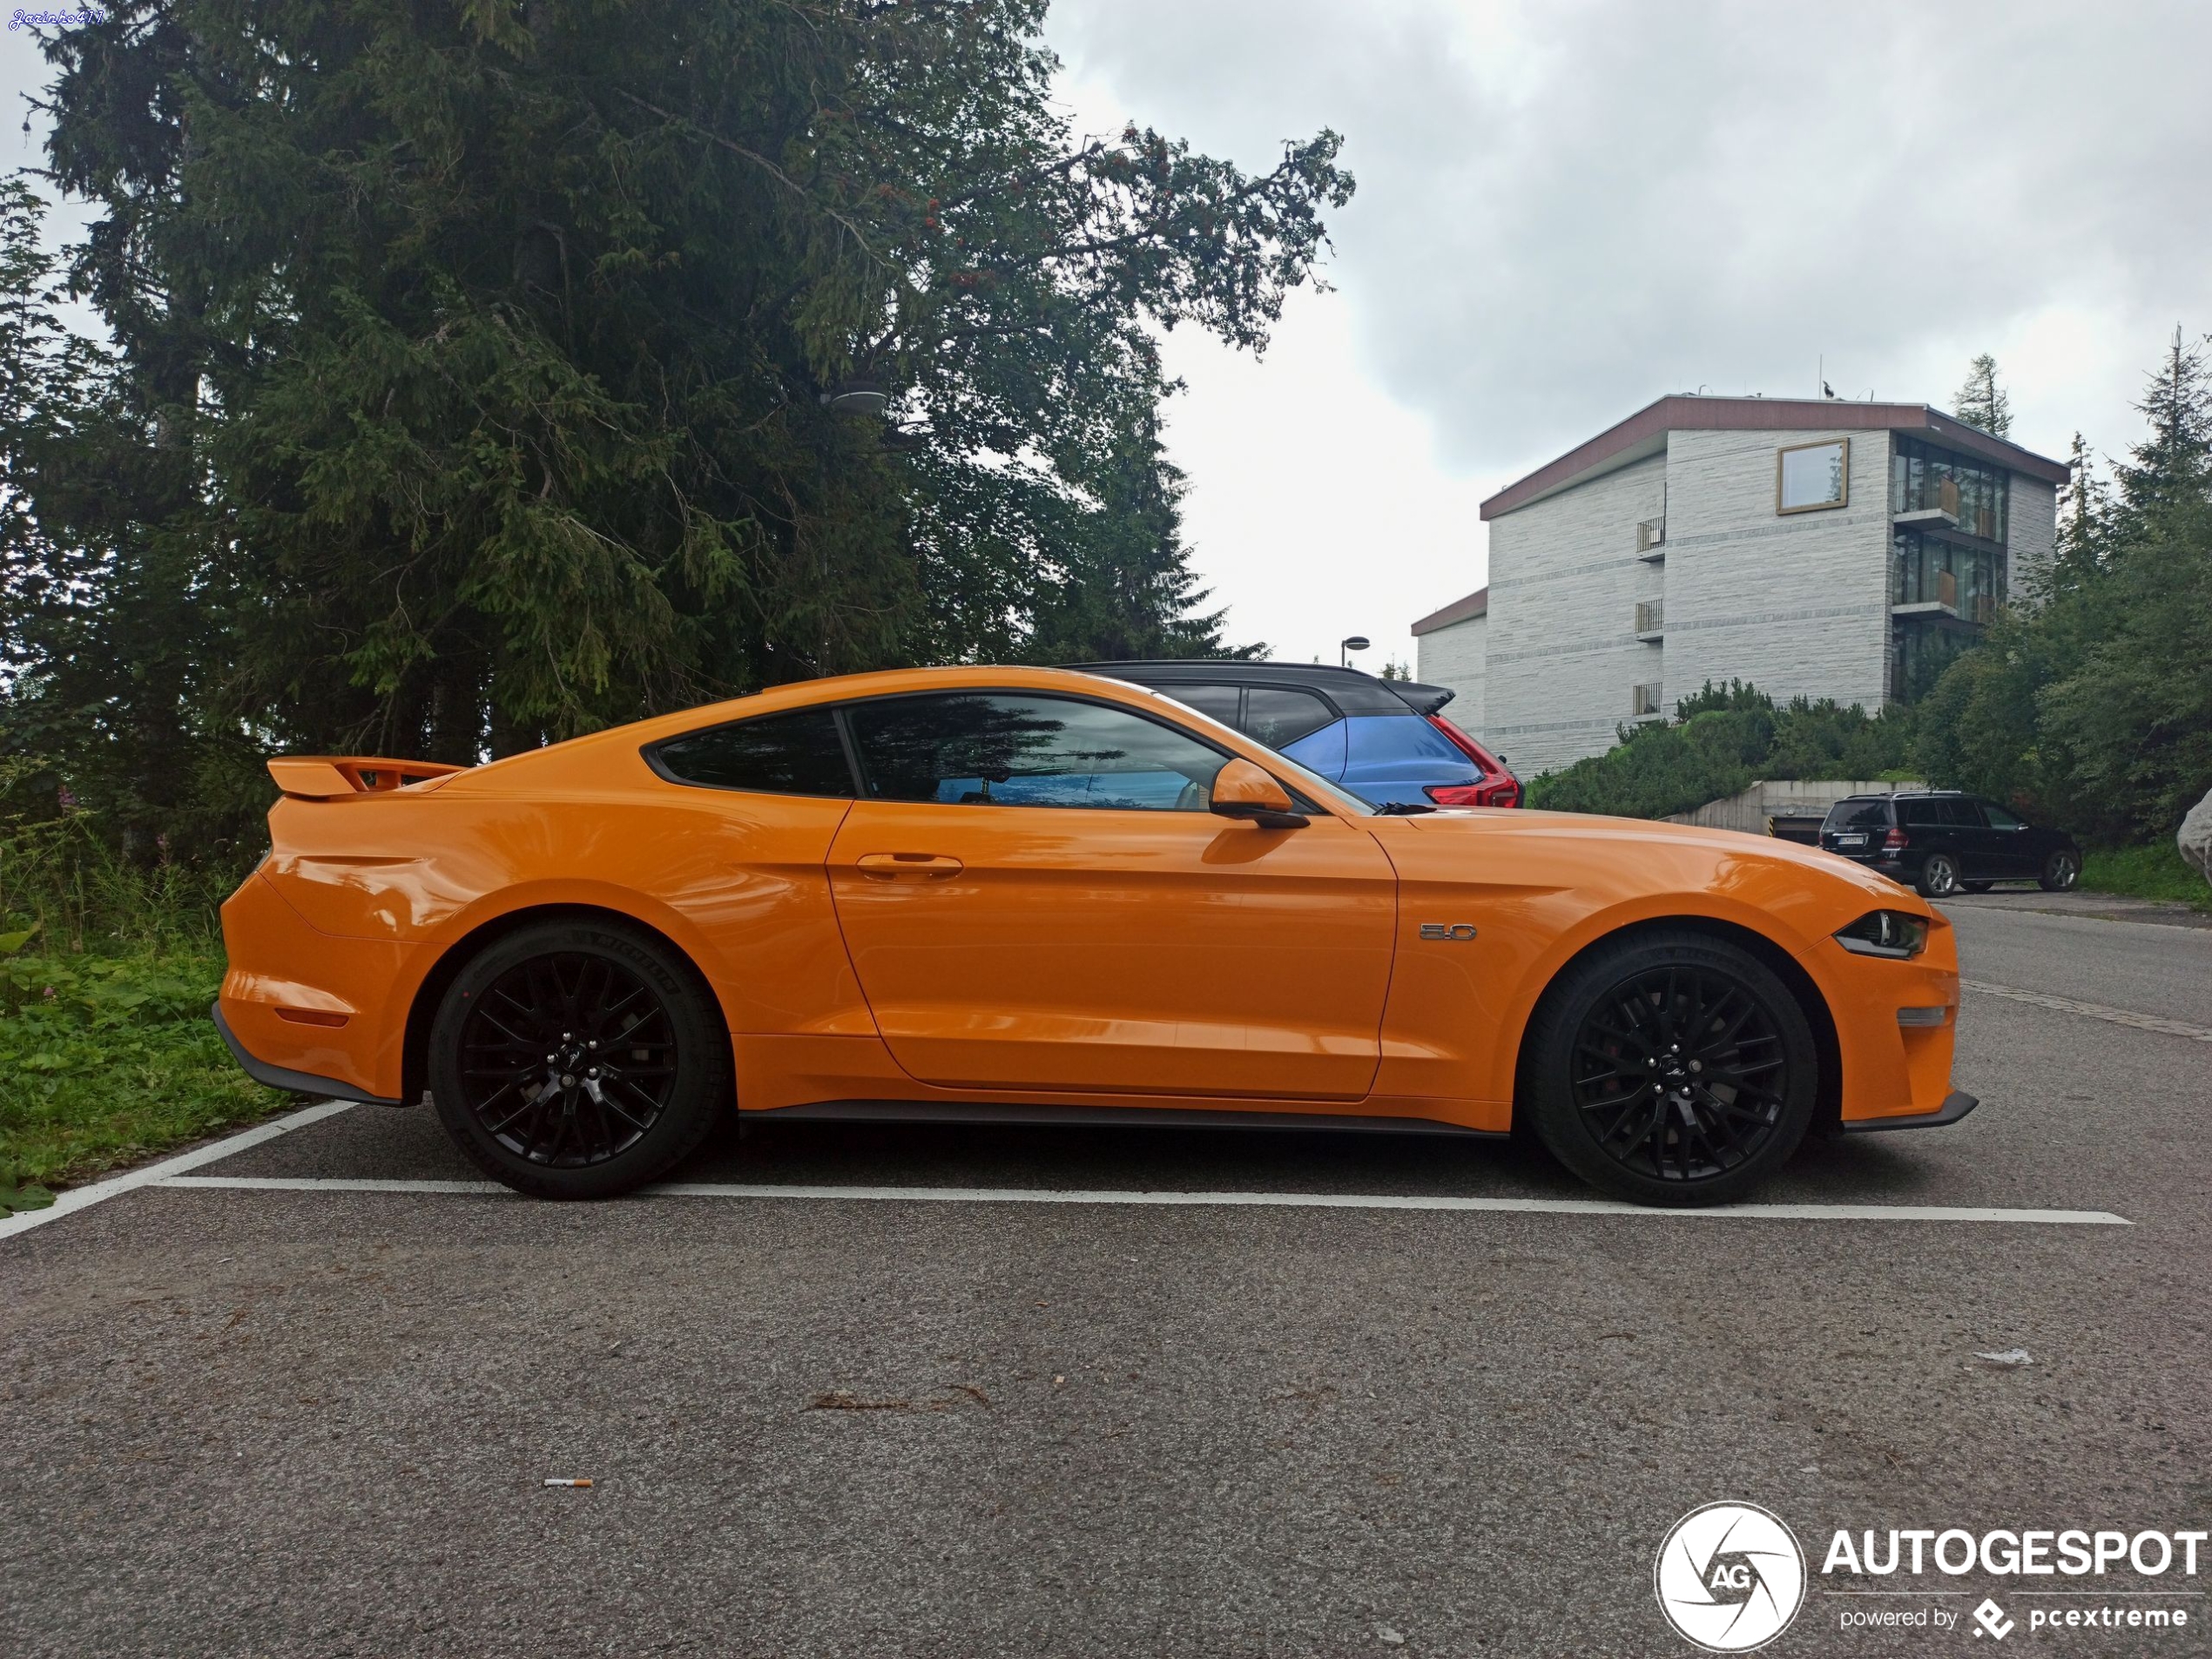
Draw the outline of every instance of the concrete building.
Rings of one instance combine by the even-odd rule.
[[[1454,687],[1453,717],[1527,778],[1609,748],[1621,725],[1662,718],[1707,682],[1746,681],[1781,700],[1801,695],[1874,708],[1913,698],[2053,551],[2058,489],[2067,468],[1922,405],[1675,395],[1665,397],[1485,501],[1480,513],[1490,525],[1488,587],[1416,623],[1418,679]]]

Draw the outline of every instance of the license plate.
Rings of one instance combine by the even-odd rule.
[[[1837,846],[1862,846],[1865,845],[1867,838],[1865,834],[1839,834],[1835,839]]]

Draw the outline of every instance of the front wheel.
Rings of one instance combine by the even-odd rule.
[[[1926,857],[1915,880],[1916,890],[1924,897],[1939,898],[1952,896],[1959,890],[1961,885],[1959,867],[1955,859],[1948,853],[1934,853]]]
[[[2040,887],[2047,892],[2066,892],[2074,887],[2080,879],[2080,862],[2077,855],[2065,849],[2052,853],[2047,859],[2038,878]]]
[[[464,966],[442,997],[429,1037],[428,1071],[436,1110],[455,1143],[487,1175],[520,1191],[549,1198],[616,1197],[658,1177],[697,1148],[729,1097],[729,1044],[725,1026],[708,991],[683,959],[651,936],[616,925],[562,920],[526,927],[493,943]]]
[[[1599,948],[1580,961],[1548,992],[1531,1029],[1519,1095],[1539,1138],[1563,1164],[1602,1190],[1645,1204],[1699,1205],[1736,1199],[1772,1175],[1797,1149],[1812,1119],[1817,1091],[1817,1056],[1809,1023],[1787,987],[1757,957],[1733,944],[1691,932],[1652,933]]]

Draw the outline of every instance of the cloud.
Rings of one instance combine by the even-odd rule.
[[[1440,475],[1494,488],[1669,390],[1811,395],[1822,373],[1840,395],[1948,401],[1974,352],[1994,352],[2013,392],[2017,438],[2060,455],[2078,426],[2107,451],[2122,450],[2140,429],[2130,406],[2174,322],[2212,330],[2212,214],[2203,211],[2212,118],[2199,70],[2212,56],[2212,8],[2184,3],[2094,9],[2050,3],[1793,7],[1714,3],[1447,4],[1439,0],[1060,0],[1046,33],[1069,62],[1069,97],[1089,125],[1133,116],[1257,167],[1281,141],[1326,124],[1344,132],[1360,192],[1332,226],[1350,377],[1428,422]],[[1194,407],[1212,396],[1211,364],[1188,352]],[[1193,466],[1197,496],[1244,487]],[[1464,574],[1479,577],[1480,554],[1470,534]]]

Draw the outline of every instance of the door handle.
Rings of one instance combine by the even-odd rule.
[[[918,853],[875,853],[860,855],[854,862],[863,877],[882,881],[944,880],[960,873],[964,867],[961,860],[953,856]]]

